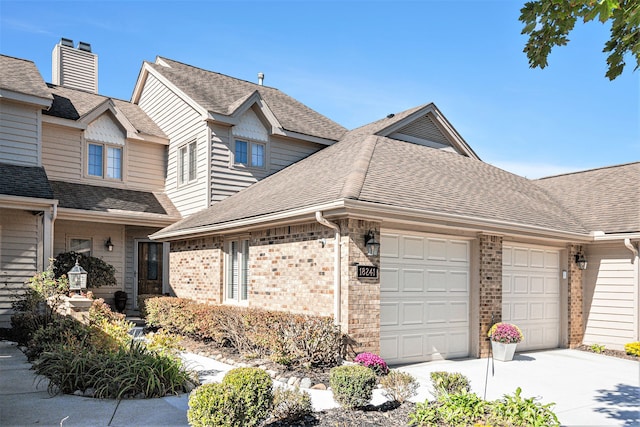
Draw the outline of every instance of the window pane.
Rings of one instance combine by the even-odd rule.
[[[236,241],[230,243],[230,262],[229,281],[227,295],[227,299],[237,299],[238,291],[239,276],[238,253],[238,246]]]
[[[247,164],[248,158],[248,146],[247,142],[243,141],[236,141],[235,144],[235,163]]]
[[[189,171],[188,178],[189,176],[189,181],[194,181],[196,178],[197,159],[196,154],[196,143],[194,142],[189,145]]]
[[[183,184],[183,183],[187,182],[187,177],[188,167],[187,148],[183,146],[178,152],[178,180],[179,184]]]
[[[122,179],[122,150],[119,148],[107,147],[107,178]]]
[[[91,256],[91,239],[73,238],[69,242],[69,251],[71,251],[89,256]]]
[[[103,177],[103,153],[101,145],[89,144],[88,161],[88,175]]]
[[[260,144],[252,144],[252,160],[251,165],[255,167],[264,167],[264,145]]]
[[[249,263],[249,244],[248,240],[242,240],[242,273],[241,294],[240,296],[241,300],[247,300],[248,296],[248,285]]]
[[[147,280],[158,280],[158,269],[159,265],[158,260],[158,244],[150,243],[148,247],[148,251],[147,274]]]

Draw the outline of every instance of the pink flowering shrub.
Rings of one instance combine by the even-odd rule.
[[[382,358],[375,354],[367,352],[359,353],[354,360],[354,362],[371,369],[378,375],[386,375],[389,371],[388,367],[386,363]]]
[[[512,324],[499,322],[493,325],[490,329],[488,333],[488,337],[493,341],[504,343],[518,343],[522,341],[524,337],[520,329],[516,326]]]

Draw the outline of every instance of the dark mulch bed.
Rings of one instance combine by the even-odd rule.
[[[607,349],[607,348],[598,353],[590,347],[592,346],[582,345],[576,348],[579,350],[609,356],[636,361],[640,361],[640,357],[633,355],[628,354],[624,351]]]

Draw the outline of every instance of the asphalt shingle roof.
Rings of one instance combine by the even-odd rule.
[[[29,166],[23,166],[11,164],[0,163],[0,194],[14,196],[48,199],[54,199],[54,195],[45,171],[43,167]]]
[[[51,94],[37,68],[35,64],[31,61],[12,57],[4,55],[0,55],[0,89],[5,89],[32,96],[49,99],[53,99]]]
[[[544,178],[534,182],[551,194],[580,220],[589,231],[602,231],[606,233],[617,233],[640,232],[640,162],[625,164]]]
[[[497,168],[478,160],[457,154],[410,143],[373,135],[365,135],[361,127],[348,134],[342,140],[222,201],[167,228],[163,232],[175,232],[306,207],[346,199],[370,202],[381,206],[407,208],[429,213],[457,215],[471,218],[540,227],[552,230],[580,233],[585,233],[587,229],[545,191],[531,181]]]
[[[148,192],[82,184],[57,181],[50,181],[53,192],[59,201],[59,207],[103,212],[114,210],[168,215],[172,209],[167,205],[168,199],[162,198],[152,192]]]
[[[231,115],[239,105],[256,91],[266,103],[285,130],[336,141],[340,139],[346,132],[345,128],[275,88],[264,86],[195,67],[166,58],[160,57],[161,61],[169,65],[169,67],[152,63],[147,64],[168,79],[192,99],[208,111],[223,115]]]
[[[117,108],[121,110],[137,131],[146,134],[165,138],[167,137],[154,121],[150,119],[138,105],[128,102],[76,89],[74,89],[48,84],[49,89],[53,95],[54,100],[53,104],[49,110],[43,112],[44,114],[71,120],[77,120],[97,107],[106,101],[111,99]]]

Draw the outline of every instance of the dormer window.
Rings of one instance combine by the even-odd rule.
[[[242,140],[235,140],[234,160],[235,164],[256,168],[265,168],[265,144],[261,143],[244,141]]]
[[[104,144],[88,143],[88,175],[94,177],[121,180],[122,178],[122,148],[111,146]]]

